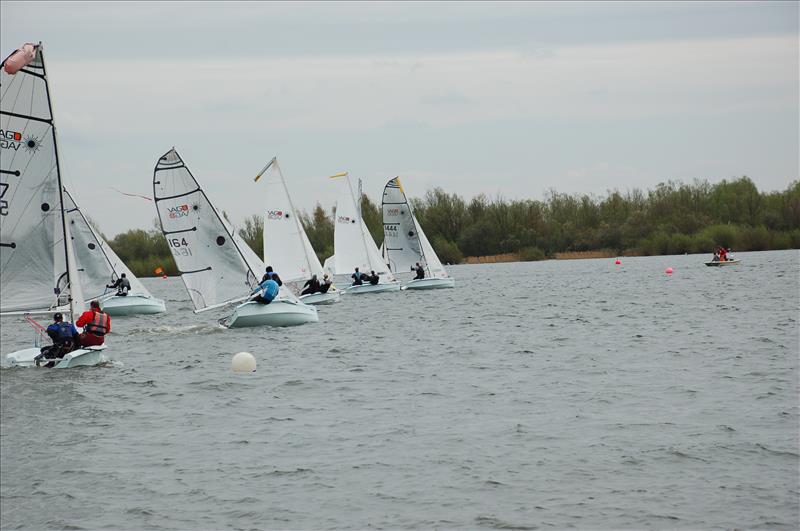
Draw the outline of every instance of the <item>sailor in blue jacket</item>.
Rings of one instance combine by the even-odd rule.
[[[265,305],[270,303],[278,295],[280,287],[276,281],[272,279],[266,279],[259,284],[258,288],[261,292],[251,300]]]
[[[54,322],[46,328],[46,333],[53,341],[53,345],[48,347],[43,347],[40,354],[35,359],[37,366],[42,358],[48,359],[61,358],[65,354],[73,350],[76,346],[80,344],[80,335],[75,326],[71,323],[63,321],[63,316],[60,312],[56,312],[53,317]]]

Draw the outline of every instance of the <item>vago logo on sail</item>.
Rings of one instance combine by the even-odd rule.
[[[180,205],[167,208],[169,218],[174,219],[183,217],[188,216],[189,208],[187,204]]]
[[[23,144],[22,137],[22,133],[14,131],[0,129],[0,148],[5,149],[12,149],[16,152],[22,145],[29,153],[34,153],[39,150],[40,144],[39,139],[29,134],[25,139]]]
[[[273,220],[282,219],[285,217],[288,218],[288,214],[281,210],[270,210],[268,211],[267,212],[267,219]]]

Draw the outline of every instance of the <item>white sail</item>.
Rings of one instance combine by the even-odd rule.
[[[216,210],[174,148],[158,160],[153,176],[154,198],[163,233],[167,241],[187,290],[196,310],[218,306],[243,300],[257,287],[265,268],[261,260]],[[281,290],[280,298],[292,298],[286,290]]]
[[[0,67],[0,311],[5,312],[45,310],[70,301],[76,312],[84,305],[76,277],[71,243],[65,224],[56,132],[42,48],[37,45],[34,59],[13,74],[8,73],[7,58]],[[72,278],[76,285],[69,289]]]
[[[78,252],[76,257],[79,276],[84,295],[89,299],[97,299],[110,291],[105,287],[124,274],[131,284],[130,293],[151,297],[150,293],[138,279],[114,252],[104,239],[96,232],[77,205],[69,192],[65,189],[65,202],[66,214],[73,243]]]
[[[273,158],[263,171],[256,177],[256,182],[264,174],[263,191],[265,199],[265,206],[263,222],[264,263],[272,266],[284,282],[304,282],[316,274],[321,280],[323,269],[311,245],[291,200],[285,180],[276,158]]]
[[[394,272],[409,271],[418,263],[426,269],[429,277],[447,278],[448,275],[413,213],[413,209],[408,201],[399,178],[390,179],[385,186],[382,203],[384,231],[384,256]]]
[[[340,188],[337,200],[334,237],[335,257],[332,265],[336,274],[351,274],[357,266],[360,272],[368,274],[372,269],[379,275],[381,283],[396,281],[394,275],[390,272],[379,251],[360,214],[349,175],[336,176],[339,181]]]

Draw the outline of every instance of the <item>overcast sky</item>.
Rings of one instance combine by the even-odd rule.
[[[608,189],[651,188],[661,181],[707,179],[712,182],[748,175],[762,191],[780,190],[799,177],[799,11],[797,2],[557,3],[381,3],[0,2],[0,51],[4,57],[26,41],[44,43],[66,183],[85,212],[110,236],[132,228],[150,228],[156,215],[152,202],[123,196],[111,189],[152,196],[152,171],[159,156],[175,146],[218,209],[226,210],[235,223],[261,209],[253,177],[273,155],[278,157],[296,206],[309,210],[318,202],[332,207],[336,186],[325,177],[345,169],[364,180],[364,191],[377,201],[387,180],[399,174],[410,196],[421,196],[434,185],[460,194],[542,199],[548,190],[603,195]]]

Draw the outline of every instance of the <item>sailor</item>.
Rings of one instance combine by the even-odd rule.
[[[277,286],[282,286],[282,281],[278,275],[278,274],[274,272],[272,266],[267,266],[265,275],[262,278],[262,282],[269,279],[273,280],[279,285]]]
[[[320,291],[320,283],[318,279],[316,273],[303,285],[304,289],[302,290],[301,295],[311,294],[316,293]]]
[[[53,346],[43,347],[41,353],[33,359],[38,367],[41,359],[52,359],[61,358],[80,344],[80,336],[74,325],[68,322],[63,321],[63,315],[59,312],[53,315],[53,323],[47,327],[46,332],[53,342]],[[47,366],[53,366],[51,361]]]
[[[278,294],[280,289],[278,282],[271,278],[267,278],[259,284],[260,293],[253,298],[253,301],[266,305],[271,303]]]
[[[322,293],[327,293],[330,288],[332,285],[332,281],[328,274],[326,273],[325,272],[319,291]]]
[[[352,276],[350,277],[354,279],[352,285],[361,285],[363,284],[362,280],[363,280],[365,276],[363,273],[359,272],[359,268],[357,267],[356,266],[354,274],[350,275]]]
[[[80,337],[81,346],[98,346],[104,344],[104,336],[111,331],[111,321],[110,316],[101,310],[99,302],[93,299],[90,304],[90,310],[83,313],[77,321],[76,325],[83,328],[83,332]]]
[[[420,264],[418,261],[415,266],[412,266],[412,270],[416,272],[416,276],[412,280],[423,279],[425,278],[425,274],[424,269]]]
[[[120,277],[112,284],[105,287],[108,288],[117,288],[118,290],[116,294],[118,296],[127,296],[127,295],[131,288],[131,284],[127,278],[125,273],[122,273]]]
[[[368,278],[370,284],[373,285],[377,285],[379,282],[379,276],[372,269]]]

